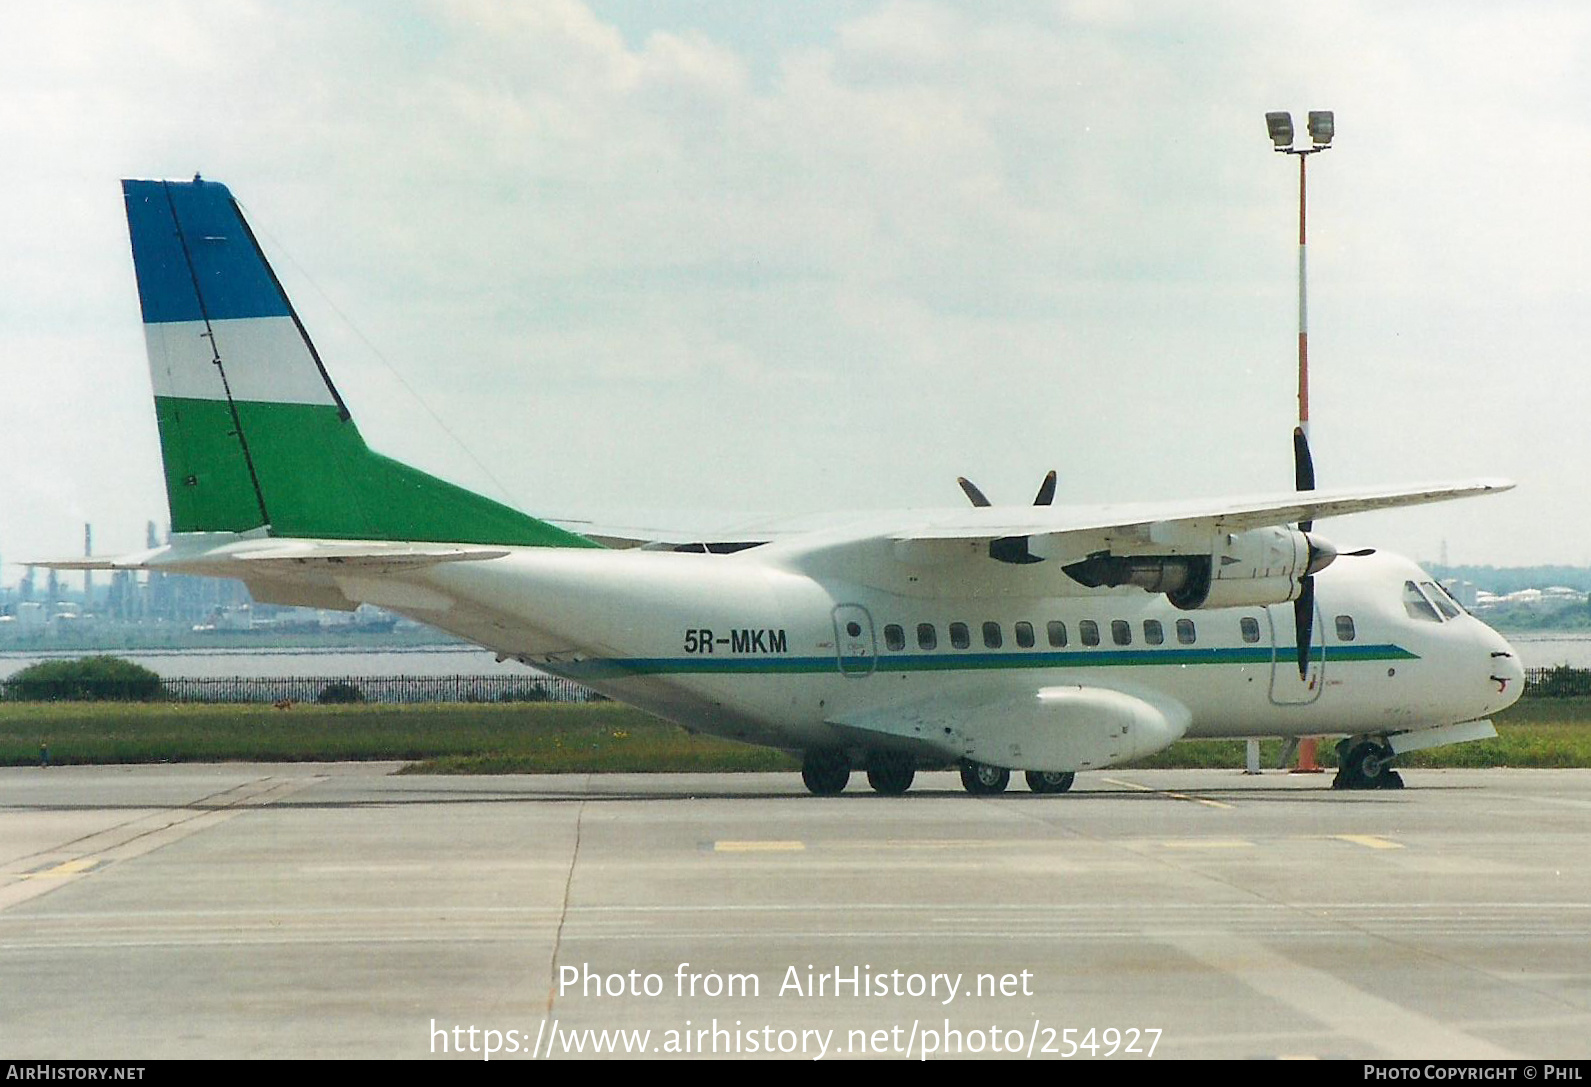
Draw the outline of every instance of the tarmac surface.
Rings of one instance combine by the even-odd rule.
[[[1081,775],[1071,794],[968,797],[953,774],[924,774],[906,797],[873,796],[859,773],[840,798],[808,797],[796,775],[396,776],[393,763],[0,769],[0,1058],[323,1057],[560,1057],[628,1047],[646,1055],[933,1056],[1299,1057],[1535,1060],[1591,1057],[1591,770],[1403,771],[1409,787],[1399,792],[1332,792],[1328,777],[1205,771],[1109,771]]]

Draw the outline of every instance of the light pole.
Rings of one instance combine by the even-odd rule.
[[[1334,119],[1332,111],[1309,111],[1307,125],[1312,145],[1301,148],[1294,148],[1294,132],[1291,115],[1283,110],[1266,113],[1268,132],[1276,152],[1296,156],[1299,164],[1298,293],[1298,422],[1294,434],[1295,485],[1298,491],[1315,490],[1315,478],[1308,440],[1310,420],[1309,405],[1307,326],[1307,237],[1306,222],[1307,162],[1310,155],[1329,149],[1334,133]],[[1312,579],[1306,578],[1300,597],[1295,603],[1295,625],[1299,648],[1300,681],[1306,679],[1308,639],[1315,620]],[[1300,741],[1296,772],[1320,772],[1316,757],[1316,739],[1307,736]],[[1251,748],[1248,756],[1251,771],[1257,767],[1257,751]],[[1308,532],[1312,527],[1311,520],[1299,523],[1300,531]]]
[[[1334,133],[1334,120],[1332,111],[1309,111],[1308,128],[1312,146],[1301,148],[1293,147],[1294,132],[1290,114],[1282,111],[1266,113],[1268,131],[1276,152],[1296,156],[1299,164],[1298,307],[1298,425],[1307,440],[1309,429],[1308,367],[1307,338],[1307,265],[1306,198],[1307,160],[1310,155],[1329,149]]]

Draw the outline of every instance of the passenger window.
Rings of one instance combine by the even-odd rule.
[[[1065,624],[1061,621],[1048,621],[1047,626],[1047,635],[1049,646],[1056,648],[1063,648],[1067,646],[1067,633]]]
[[[1092,620],[1082,620],[1079,624],[1080,637],[1084,646],[1098,646],[1100,642],[1099,628],[1096,622]]]
[[[927,623],[920,623],[917,627],[917,638],[920,649],[927,650],[934,650],[937,646],[937,634],[935,624]]]
[[[1126,620],[1115,620],[1111,622],[1112,641],[1119,646],[1130,645],[1132,641],[1131,626]]]
[[[1187,619],[1179,619],[1176,623],[1177,640],[1180,644],[1189,645],[1196,643],[1196,629],[1194,621]]]
[[[1018,646],[1024,648],[1032,648],[1035,644],[1035,638],[1033,626],[1030,622],[1022,621],[1015,624],[1015,639]]]
[[[1003,643],[1002,631],[999,622],[987,621],[982,624],[983,642],[986,648],[996,649],[1001,647]]]
[[[1354,640],[1356,636],[1355,624],[1353,618],[1348,615],[1338,615],[1335,619],[1336,634],[1339,641],[1350,642]]]
[[[1403,592],[1403,600],[1406,611],[1410,617],[1419,620],[1440,623],[1442,619],[1438,612],[1424,596],[1414,582],[1406,580]]]
[[[1260,639],[1260,628],[1257,620],[1251,617],[1243,617],[1240,621],[1240,628],[1243,641],[1247,643],[1257,643]]]
[[[885,625],[885,638],[886,648],[891,651],[902,651],[905,647],[905,635],[902,627],[895,624]]]
[[[1164,634],[1162,625],[1158,620],[1146,619],[1143,623],[1143,630],[1144,640],[1147,644],[1157,646],[1164,643]]]
[[[1460,609],[1434,582],[1422,582],[1421,585],[1427,596],[1448,619],[1456,618],[1460,613]]]
[[[951,643],[955,649],[967,649],[970,645],[970,635],[968,625],[962,622],[952,622],[949,627]]]

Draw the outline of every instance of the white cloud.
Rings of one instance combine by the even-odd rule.
[[[1329,24],[1270,5],[880,3],[763,57],[706,19],[632,33],[573,1],[482,3],[59,5],[13,12],[0,51],[0,123],[28,173],[6,183],[0,326],[9,468],[0,551],[74,550],[82,527],[25,480],[73,478],[106,546],[135,546],[162,505],[148,410],[116,176],[203,172],[232,184],[280,269],[374,445],[486,487],[337,314],[343,312],[531,505],[574,512],[590,502],[802,508],[956,501],[954,474],[973,474],[993,493],[1025,495],[1049,466],[1061,468],[1063,498],[1146,497],[1287,485],[1292,384],[1292,165],[1267,151],[1259,116],[1268,108],[1336,108],[1341,145],[1310,165],[1316,438],[1323,476],[1336,481],[1507,471],[1538,485],[1510,505],[1388,520],[1388,543],[1431,554],[1442,531],[1464,532],[1490,560],[1576,558],[1585,520],[1564,497],[1581,453],[1579,335],[1587,280],[1584,100],[1589,17],[1570,5],[1458,8],[1435,21],[1422,6],[1337,5]],[[77,405],[73,427],[55,425],[56,396]]]

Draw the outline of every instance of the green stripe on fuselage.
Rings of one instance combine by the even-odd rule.
[[[1177,648],[1129,650],[1014,651],[997,653],[918,653],[880,656],[872,670],[880,673],[1170,666],[1248,665],[1269,667],[1276,659],[1292,664],[1296,652],[1290,648],[1257,647],[1197,649]],[[832,656],[774,657],[691,656],[674,658],[639,658],[590,660],[541,666],[573,680],[596,680],[628,677],[697,674],[746,675],[823,674],[841,671],[839,658]],[[1395,644],[1332,647],[1328,661],[1335,664],[1418,659],[1417,655]],[[868,658],[845,658],[845,671],[861,675],[868,673]],[[1318,646],[1312,659],[1323,660]]]
[[[242,532],[261,527],[260,503],[236,429],[241,425],[273,535],[289,537],[595,548],[595,543],[369,450],[355,426],[332,405],[234,402],[157,396],[156,407],[174,532]]]

